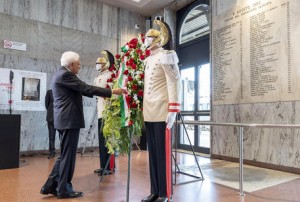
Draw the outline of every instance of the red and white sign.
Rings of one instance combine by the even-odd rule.
[[[3,47],[7,49],[13,49],[17,50],[26,51],[27,45],[24,43],[17,42],[8,40],[4,40],[4,44]]]

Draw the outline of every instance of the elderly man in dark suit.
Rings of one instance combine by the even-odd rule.
[[[52,89],[54,101],[54,126],[60,133],[60,142],[61,154],[57,159],[53,168],[45,184],[40,191],[41,194],[51,194],[56,195],[58,199],[73,198],[84,196],[82,192],[74,191],[71,183],[73,176],[75,166],[77,146],[79,138],[80,129],[85,127],[83,111],[82,95],[91,97],[95,95],[103,97],[110,97],[114,94],[119,95],[125,93],[125,89],[111,89],[92,86],[85,83],[79,79],[76,75],[79,71],[80,67],[80,59],[78,54],[74,52],[69,51],[62,54],[61,61],[62,66],[54,75],[52,81]]]
[[[48,127],[49,145],[49,154],[48,159],[50,159],[54,157],[55,155],[55,138],[56,130],[54,127],[53,110],[53,98],[52,91],[53,90],[49,89],[46,94],[45,99],[45,106],[47,110],[47,114],[46,119]]]

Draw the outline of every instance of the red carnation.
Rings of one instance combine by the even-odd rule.
[[[140,74],[140,78],[143,79],[144,79],[144,74],[142,74],[144,73]]]
[[[113,78],[115,78],[116,75],[114,73],[110,76]]]
[[[136,64],[132,63],[131,66],[131,68],[135,70],[136,68]]]
[[[115,55],[116,59],[120,59],[121,56],[118,54]]]
[[[128,76],[128,81],[132,81],[133,80],[132,76]]]
[[[129,56],[130,54],[129,50],[128,52],[125,53],[125,56]]]
[[[110,88],[110,87],[107,83],[106,88]]]
[[[143,97],[143,90],[139,90],[137,94],[139,97]]]
[[[125,75],[129,75],[127,74],[129,73],[127,69],[125,70],[124,70],[123,74]]]
[[[130,65],[131,64],[135,62],[133,58],[130,58],[129,63],[130,61]]]
[[[128,43],[133,44],[137,44],[138,43],[138,39],[136,38],[134,38]]]
[[[112,72],[114,69],[114,67],[110,67],[109,70],[110,71]]]
[[[137,90],[138,88],[139,87],[135,84],[133,84],[132,87],[133,90]]]
[[[135,49],[137,45],[138,44],[129,44],[129,48]]]
[[[137,108],[137,105],[134,101],[131,105],[131,108]]]
[[[133,121],[131,119],[128,124],[129,126],[133,125]]]
[[[145,52],[145,55],[148,56],[152,53],[151,52],[148,48]]]
[[[126,96],[126,99],[127,103],[131,103],[132,102],[132,98],[130,96]]]
[[[144,55],[140,55],[140,59],[143,60],[145,59],[145,56]]]
[[[136,52],[138,53],[136,54],[141,54],[142,52],[141,48],[140,50],[139,48]]]

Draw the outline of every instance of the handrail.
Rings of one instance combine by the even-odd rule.
[[[196,121],[184,120],[183,124],[198,125],[209,125],[226,126],[233,126],[250,127],[258,127],[275,128],[300,128],[300,124],[265,124],[247,123],[217,123],[206,121]],[[182,124],[181,122],[177,122],[177,124]]]
[[[196,121],[184,120],[181,122],[176,121],[176,124],[180,124],[197,125],[203,125],[222,126],[228,126],[239,127],[239,175],[239,193],[242,197],[243,196],[245,195],[243,191],[243,140],[243,133],[244,127],[248,127],[265,128],[300,128],[300,124],[266,124],[246,123],[216,123],[208,121]]]

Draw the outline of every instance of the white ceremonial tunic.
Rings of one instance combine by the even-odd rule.
[[[98,77],[96,77],[94,81],[94,85],[98,87],[106,88],[107,82],[107,80],[111,77],[112,71],[111,73],[108,69],[99,73]],[[97,97],[97,105],[98,115],[98,119],[102,118],[102,113],[105,107],[105,102],[104,98],[100,97]]]
[[[145,59],[145,65],[144,90],[143,110],[144,121],[149,122],[162,122],[166,121],[166,118],[169,111],[169,103],[180,103],[180,77],[178,65],[177,66],[178,60],[177,55],[175,51],[169,51],[159,48],[159,49],[152,51],[151,55]]]

